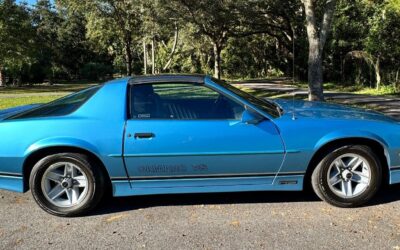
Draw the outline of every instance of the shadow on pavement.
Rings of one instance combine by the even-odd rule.
[[[170,206],[208,205],[239,204],[272,203],[284,203],[307,202],[321,201],[311,191],[303,192],[270,192],[248,192],[226,193],[191,194],[156,195],[124,197],[117,197],[119,198],[108,197],[91,213],[86,216],[102,215],[151,207]],[[400,200],[400,185],[394,185],[392,186],[382,188],[366,206],[374,206],[394,202]]]

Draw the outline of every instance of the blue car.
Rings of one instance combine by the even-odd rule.
[[[31,105],[0,111],[0,189],[24,192],[30,189],[37,204],[48,213],[60,216],[73,216],[86,213],[98,203],[107,190],[112,191],[113,196],[125,196],[182,193],[257,191],[273,190],[286,191],[300,191],[310,184],[318,196],[332,205],[343,207],[359,206],[371,199],[382,183],[394,184],[400,182],[400,127],[397,121],[380,113],[325,103],[298,101],[259,99],[231,85],[208,76],[190,75],[162,75],[158,76],[140,76],[116,80],[78,92],[44,105]]]

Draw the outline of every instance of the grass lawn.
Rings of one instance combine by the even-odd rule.
[[[68,94],[74,92],[87,88],[97,83],[88,82],[86,83],[63,84],[45,85],[42,84],[38,85],[26,85],[19,87],[4,87],[0,88],[0,109],[3,109],[30,104],[45,103],[52,101]]]
[[[46,85],[40,84],[42,85],[26,85],[19,87],[4,87],[0,88],[0,97],[1,99],[1,94],[19,94],[40,93],[47,93],[68,92],[75,92],[89,87],[92,86],[97,83],[87,82],[89,83],[71,84],[62,84]]]
[[[31,104],[42,103],[46,103],[62,97],[62,95],[52,95],[48,96],[31,96],[25,97],[5,98],[1,98],[0,96],[0,110],[3,109],[19,106]]]

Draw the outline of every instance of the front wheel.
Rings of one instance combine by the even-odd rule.
[[[32,170],[30,178],[30,186],[33,197],[39,206],[48,213],[59,216],[73,216],[80,215],[87,212],[95,206],[100,200],[103,194],[104,178],[102,172],[95,168],[91,163],[90,159],[85,155],[73,153],[62,153],[48,156],[36,163]]]
[[[373,151],[368,146],[354,145],[349,146],[344,146],[328,154],[318,165],[313,172],[311,179],[313,188],[316,194],[323,200],[335,206],[342,207],[353,207],[361,205],[369,201],[378,190],[381,183],[382,175],[380,161]]]

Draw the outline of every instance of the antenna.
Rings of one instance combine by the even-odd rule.
[[[293,26],[292,27],[292,71],[292,82],[293,86],[292,99],[292,120],[296,120],[295,111],[295,106],[294,108],[296,91],[295,84],[295,30]]]
[[[293,90],[292,97],[292,120],[296,120],[295,111],[295,97],[296,93],[294,88]]]

